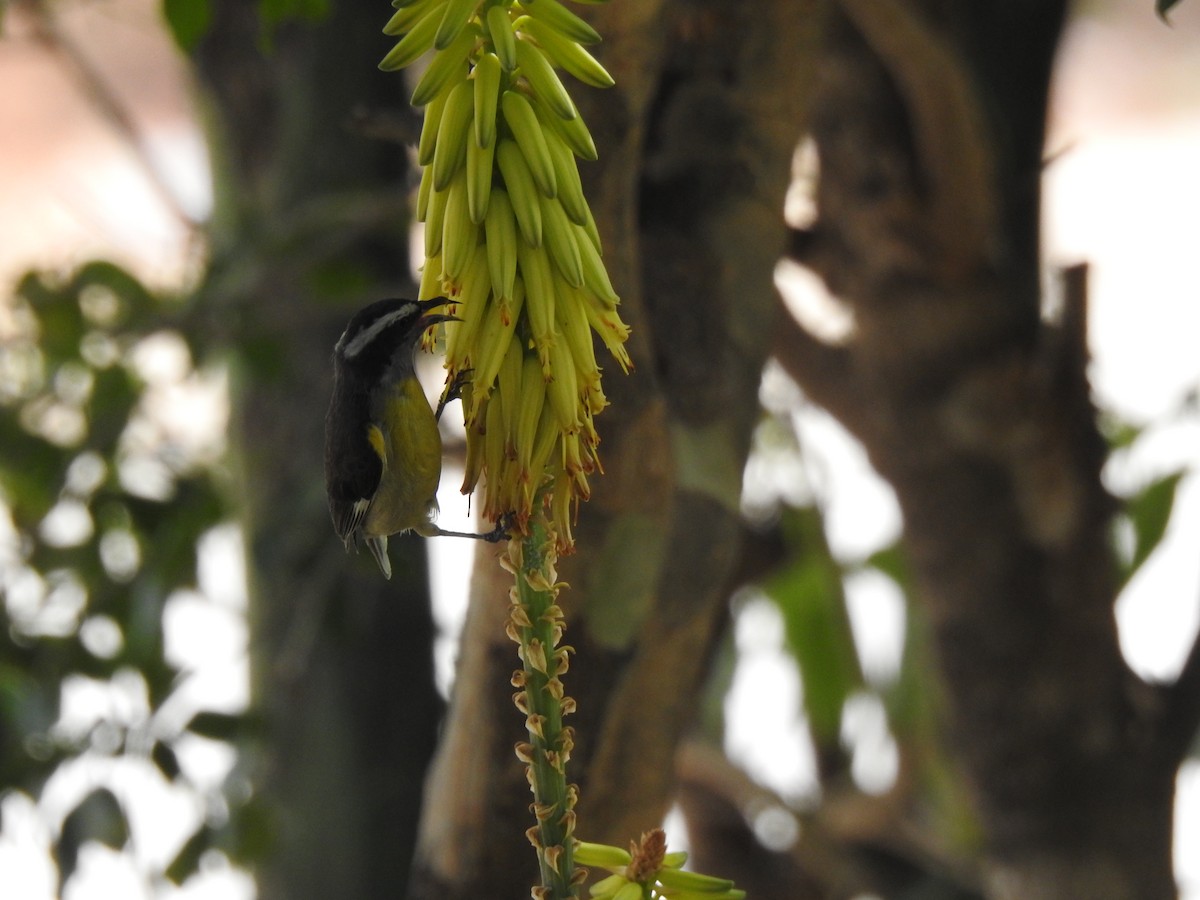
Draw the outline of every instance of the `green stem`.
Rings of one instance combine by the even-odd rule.
[[[538,853],[542,885],[535,893],[548,900],[568,900],[575,897],[573,850],[575,787],[566,783],[566,766],[573,744],[572,729],[563,725],[563,716],[573,710],[574,702],[565,696],[559,675],[566,670],[569,647],[558,647],[563,627],[562,613],[556,602],[555,535],[540,516],[531,525],[528,536],[520,542],[521,559],[516,567],[516,601],[510,611],[511,634],[519,643],[523,669],[514,677],[514,683],[524,689],[513,698],[527,717],[528,743],[518,745],[518,755],[527,762],[537,824],[527,832]]]

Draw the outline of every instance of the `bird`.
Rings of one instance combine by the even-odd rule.
[[[498,532],[481,535],[446,531],[433,524],[438,511],[436,496],[441,474],[442,447],[437,418],[415,373],[415,354],[422,335],[430,326],[457,318],[438,311],[452,302],[444,296],[421,301],[398,298],[381,299],[359,310],[351,318],[333,350],[333,388],[325,426],[325,483],[334,529],[347,549],[365,542],[387,580],[393,573],[387,550],[389,535],[411,531],[426,537],[440,535],[499,541]]]

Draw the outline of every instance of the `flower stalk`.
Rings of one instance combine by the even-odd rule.
[[[577,161],[597,159],[596,144],[558,72],[595,87],[612,87],[613,79],[588,48],[602,40],[593,27],[557,0],[391,0],[395,11],[383,30],[398,40],[379,65],[384,70],[402,69],[425,57],[429,62],[413,89],[411,104],[425,109],[416,158],[422,169],[415,216],[424,226],[424,260],[417,299],[450,298],[454,318],[428,337],[445,345],[448,391],[462,396],[467,449],[463,494],[481,490],[483,517],[504,522],[513,534],[501,564],[515,576],[506,633],[518,644],[522,667],[513,674],[514,702],[525,717],[528,739],[516,744],[517,755],[527,766],[536,823],[527,833],[537,852],[542,877],[533,897],[559,900],[574,897],[587,872],[574,866],[576,788],[565,779],[574,733],[562,720],[575,709],[559,677],[567,671],[570,647],[560,646],[564,626],[555,567],[558,554],[573,550],[572,524],[578,505],[590,497],[590,477],[601,471],[595,418],[607,405],[595,348],[602,345],[624,372],[632,366],[624,346],[629,330],[618,314],[619,299],[606,270],[600,233],[583,192]]]
[[[522,667],[513,673],[514,704],[525,715],[528,740],[516,744],[516,754],[526,765],[526,773],[534,798],[532,808],[537,823],[525,833],[537,852],[542,884],[533,890],[534,896],[546,900],[564,900],[575,896],[575,890],[587,871],[575,868],[573,854],[577,787],[566,782],[566,769],[573,747],[573,729],[563,724],[564,717],[574,711],[574,701],[565,694],[560,676],[568,669],[571,647],[560,645],[565,626],[561,608],[557,605],[556,540],[544,515],[532,520],[528,536],[512,538],[501,564],[515,575],[515,585],[511,590],[507,634],[517,644]]]

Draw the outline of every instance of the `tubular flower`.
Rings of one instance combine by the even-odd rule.
[[[591,335],[594,330],[624,371],[632,365],[623,345],[630,331],[617,312],[619,301],[605,270],[599,233],[581,186],[577,158],[596,159],[595,143],[559,75],[560,69],[591,86],[611,87],[613,79],[587,48],[601,39],[592,27],[556,0],[393,0],[397,10],[383,31],[399,40],[379,66],[386,70],[407,67],[430,50],[435,51],[410,100],[426,110],[417,155],[423,170],[415,208],[425,227],[425,252],[419,300],[442,295],[454,300],[458,320],[443,324],[449,385],[461,385],[468,446],[463,493],[473,493],[483,476],[483,515],[493,521],[506,517],[525,536],[537,501],[548,505],[559,552],[570,552],[572,508],[590,496],[589,476],[601,471],[594,417],[607,405]]]

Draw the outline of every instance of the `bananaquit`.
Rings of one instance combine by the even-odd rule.
[[[437,512],[436,492],[440,481],[442,448],[437,419],[415,374],[414,356],[421,336],[430,326],[455,317],[431,312],[451,302],[444,297],[427,300],[385,299],[367,306],[353,316],[334,348],[334,387],[326,421],[325,480],[333,526],[347,548],[364,540],[386,578],[392,577],[386,539],[392,534],[413,531],[424,536],[446,535],[497,540],[502,534],[477,535],[443,531],[432,522]]]

